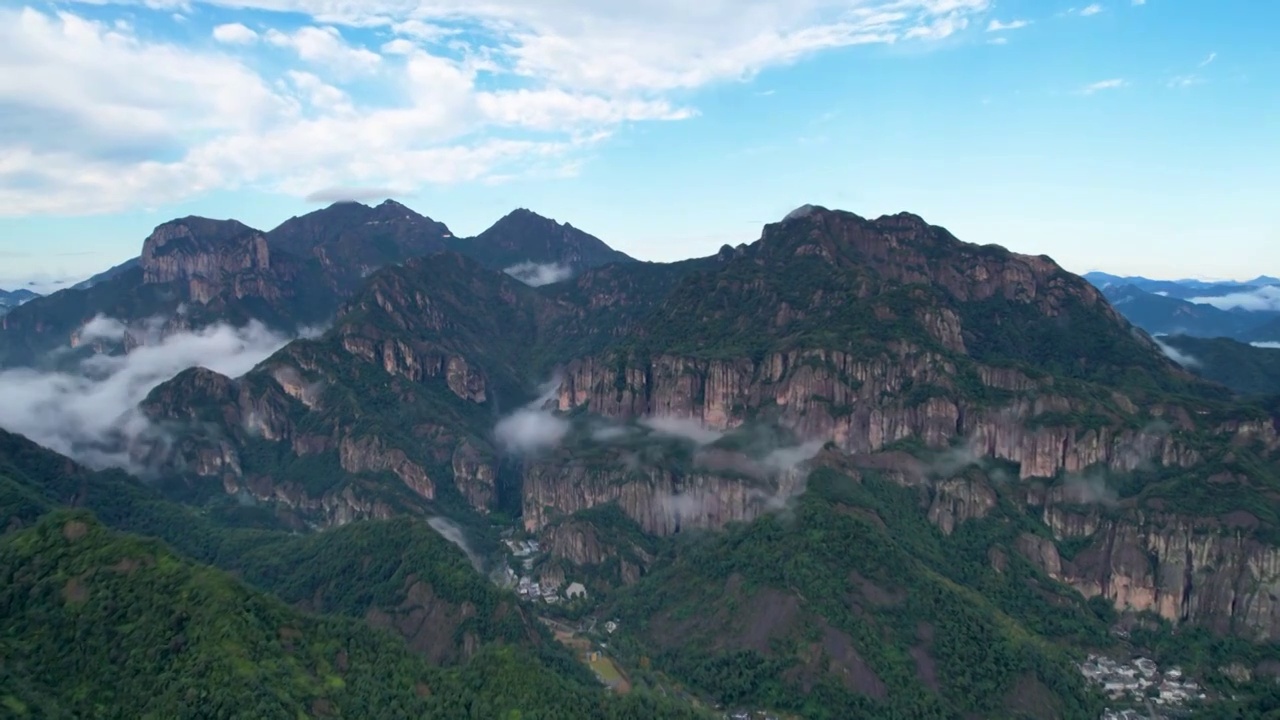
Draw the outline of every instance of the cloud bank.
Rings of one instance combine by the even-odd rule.
[[[1214,297],[1200,297],[1190,298],[1189,302],[1208,305],[1224,310],[1232,310],[1237,309],[1249,311],[1263,311],[1280,312],[1280,287],[1274,286],[1264,286],[1251,291],[1235,293]]]
[[[557,263],[539,264],[531,262],[524,262],[505,268],[504,272],[528,285],[535,287],[561,282],[572,277],[572,269],[565,265]]]
[[[1255,347],[1270,349],[1280,349],[1280,342],[1266,341],[1261,342],[1256,342],[1250,343]]]
[[[160,433],[136,408],[152,389],[187,368],[199,365],[233,378],[242,375],[287,343],[288,338],[270,331],[254,321],[241,329],[222,324],[191,332],[179,333],[137,348],[126,355],[96,355],[83,360],[71,371],[50,372],[19,368],[0,372],[0,426],[95,468],[118,467],[140,472],[129,459],[129,449],[135,442],[162,440]],[[97,317],[83,329],[111,339],[123,337],[123,324],[111,318]]]

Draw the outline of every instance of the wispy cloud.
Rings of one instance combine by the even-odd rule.
[[[1217,55],[1216,52],[1210,52],[1206,57],[1206,58],[1199,63],[1199,67],[1204,67],[1210,64],[1215,60]]]
[[[987,32],[994,32],[1020,29],[1026,27],[1031,24],[1032,21],[1017,19],[1007,22],[1002,22],[996,19],[992,19],[989,23],[986,29]]]
[[[1175,76],[1168,81],[1167,86],[1175,88],[1183,88],[1202,83],[1203,79],[1199,76],[1195,74],[1181,75]]]
[[[560,263],[544,263],[524,262],[503,269],[505,273],[533,287],[538,287],[563,281],[573,276],[572,268]]]
[[[1132,0],[1132,5],[1137,6],[1145,5],[1146,1],[1147,0]]]
[[[1201,364],[1196,358],[1169,345],[1159,338],[1154,338],[1157,345],[1165,355],[1176,363],[1184,367],[1197,367]]]
[[[1113,78],[1092,83],[1081,88],[1080,92],[1087,95],[1090,95],[1100,91],[1121,88],[1127,86],[1127,81],[1121,78]]]
[[[1103,8],[1101,4],[1093,3],[1081,9],[1078,13],[1082,16],[1088,17],[1102,12]]]

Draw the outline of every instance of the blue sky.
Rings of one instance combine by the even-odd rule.
[[[908,209],[970,241],[1052,256],[1067,268],[1168,277],[1242,277],[1280,273],[1280,47],[1274,41],[1280,4],[1253,0],[1112,0],[1094,4],[1045,0],[642,0],[257,0],[18,3],[2,0],[0,12],[0,285],[83,277],[135,255],[152,226],[178,215],[232,216],[264,230],[344,195],[378,201],[389,195],[469,236],[519,206],[584,228],[639,259],[669,260],[714,252],[721,244],[754,241],[763,225],[808,202],[873,216]]]

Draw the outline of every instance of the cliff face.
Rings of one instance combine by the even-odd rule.
[[[1070,559],[1061,558],[1055,550],[1043,545],[1039,554],[1044,566],[1088,597],[1101,595],[1112,601],[1119,610],[1151,611],[1174,623],[1195,623],[1222,633],[1239,634],[1258,640],[1280,640],[1280,549],[1251,539],[1249,531],[1258,520],[1242,510],[1219,518],[1199,518],[1157,513],[1132,513],[1125,517],[1115,518],[1048,505],[1043,518],[1059,539],[1085,543],[1083,548]]]
[[[237,299],[255,297],[275,301],[287,292],[287,283],[292,273],[281,274],[282,268],[273,268],[266,239],[263,234],[235,221],[218,221],[192,217],[160,225],[144,242],[140,260],[144,284],[186,283],[186,296],[191,302],[206,303],[224,292]]]
[[[602,463],[555,457],[528,464],[523,475],[523,515],[525,528],[530,531],[541,530],[557,518],[613,502],[646,533],[663,536],[694,529],[717,529],[730,522],[750,521],[802,491],[804,474],[799,471],[786,471],[769,478],[754,478],[696,470],[685,472],[662,466],[628,467],[628,461],[619,455],[615,462]]]
[[[1020,464],[1022,478],[1047,477],[1100,465],[1116,471],[1130,471],[1147,462],[1188,467],[1199,459],[1195,451],[1179,443],[1168,423],[1149,422],[1147,428],[1124,428],[1127,417],[1114,417],[1116,425],[1083,430],[1072,424],[1036,426],[1035,418],[1056,418],[1093,409],[1090,403],[1055,393],[1051,382],[1038,383],[1014,371],[980,366],[976,375],[986,388],[1004,391],[1008,397],[998,404],[966,400],[956,388],[961,379],[954,363],[943,356],[901,342],[879,357],[861,358],[839,351],[799,350],[767,355],[761,362],[705,360],[665,355],[621,365],[599,357],[570,363],[557,396],[562,412],[583,408],[605,416],[627,418],[654,415],[694,418],[712,428],[732,428],[763,414],[807,437],[829,438],[847,452],[873,453],[896,441],[916,437],[929,447],[946,448],[955,437],[967,438],[975,453]]]

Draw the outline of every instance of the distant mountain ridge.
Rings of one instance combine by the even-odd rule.
[[[474,238],[456,238],[444,224],[424,216],[395,201],[391,199],[373,207],[356,202],[341,202],[286,221],[265,233],[237,221],[187,217],[160,224],[144,241],[141,255],[74,286],[28,304],[0,320],[0,368],[33,364],[53,349],[75,343],[77,330],[99,314],[131,326],[165,317],[164,334],[222,321],[240,325],[255,319],[275,330],[291,333],[331,318],[339,306],[377,269],[446,250],[462,252],[495,269],[512,269],[517,278],[532,284],[561,281],[587,269],[615,262],[634,262],[595,237],[523,209],[511,213]]]
[[[1154,280],[1143,277],[1125,277],[1092,271],[1083,276],[1102,291],[1116,308],[1132,322],[1150,333],[1165,335],[1188,335],[1194,337],[1225,337],[1245,342],[1271,341],[1280,338],[1280,280],[1264,275],[1249,281]]]
[[[40,295],[28,289],[22,288],[14,291],[7,291],[0,288],[0,316],[23,304],[39,297]]]

